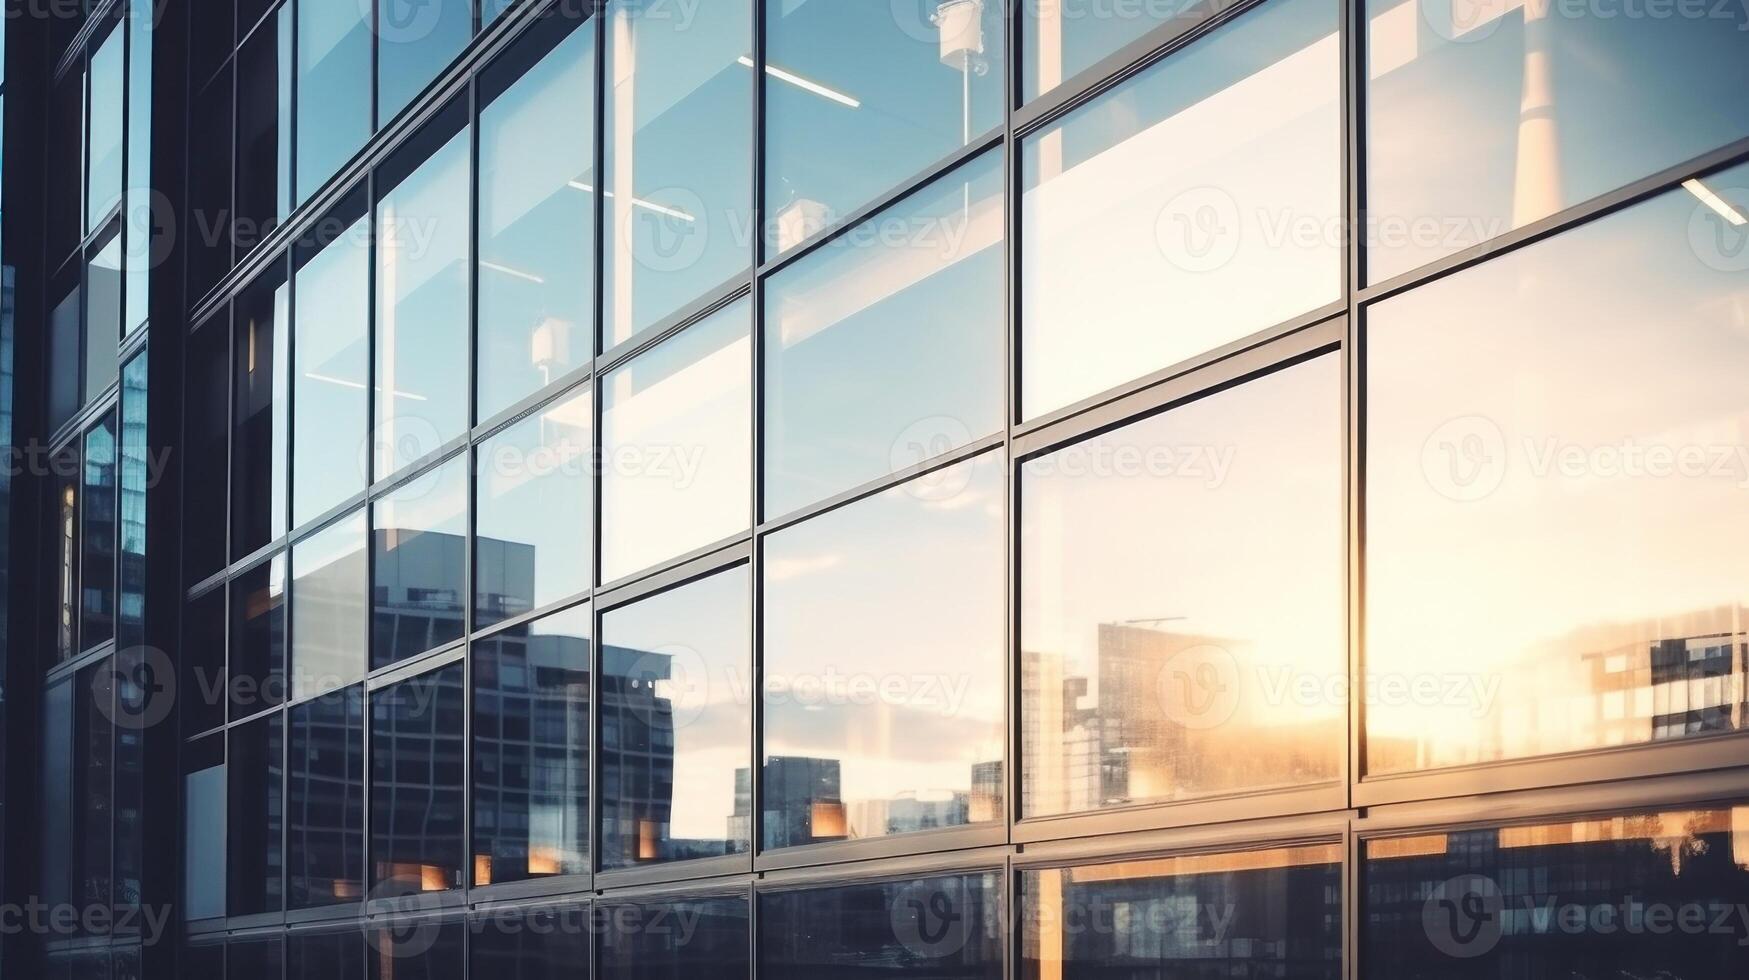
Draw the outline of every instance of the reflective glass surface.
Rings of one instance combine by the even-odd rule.
[[[372,667],[381,667],[436,648],[462,637],[465,623],[468,474],[466,455],[455,457],[381,497],[372,506]]]
[[[1368,0],[1367,19],[1366,145],[1368,278],[1377,282],[1542,218],[1749,134],[1749,101],[1712,95],[1749,89],[1749,9],[1737,4],[1696,4],[1657,10],[1526,0],[1472,4],[1438,0]]]
[[[1338,777],[1347,713],[1341,682],[1346,676],[1342,391],[1339,360],[1333,354],[1302,363],[1026,462],[1020,478],[1022,814],[1035,816],[1299,785]]]
[[[111,412],[85,434],[80,494],[79,627],[78,645],[80,650],[88,650],[100,643],[114,638],[116,599],[117,440],[115,415]]]
[[[148,582],[146,517],[148,492],[168,464],[162,453],[154,453],[148,442],[148,354],[142,350],[123,367],[120,398],[119,523],[117,638],[119,648],[138,647],[144,643],[146,590]]]
[[[1190,359],[1338,299],[1341,289],[1340,49],[1336,5],[1328,0],[1284,0],[1247,12],[1023,141],[1022,147],[1021,388],[1023,418],[1033,418],[1143,375]]]
[[[458,661],[429,673],[373,691],[369,700],[372,719],[370,812],[371,858],[374,868],[372,897],[381,898],[446,890],[463,886],[461,862],[467,846],[463,835],[464,751],[464,665]]]
[[[227,975],[249,980],[279,980],[283,976],[284,962],[283,939],[276,938],[233,940],[227,945],[226,956]]]
[[[357,901],[364,897],[364,739],[362,687],[355,685],[294,706],[290,711],[287,804],[288,907],[295,909]]]
[[[152,49],[157,7],[153,0],[128,0],[127,28],[129,32],[127,144],[127,193],[123,231],[127,265],[125,334],[144,324],[149,315],[151,256],[153,230],[150,170],[152,139],[151,111],[153,62]]]
[[[653,325],[751,266],[753,253],[752,184],[752,0],[716,0],[687,7],[613,0],[607,11],[606,178],[603,299],[605,344],[611,345]]]
[[[602,578],[608,582],[745,530],[749,522],[751,470],[751,302],[743,298],[606,375],[602,392]]]
[[[362,930],[354,928],[322,933],[292,933],[286,937],[286,980],[363,980],[365,955],[365,937]],[[209,980],[204,975],[196,974],[189,980]]]
[[[1052,90],[1174,18],[1199,5],[1192,0],[1136,0],[1132,2],[1112,2],[1108,0],[1023,0],[1019,8],[1022,14],[1023,100],[1029,101]]]
[[[213,846],[213,842],[223,839],[226,814],[226,771],[223,762],[223,734],[213,736],[187,750],[190,755],[199,755],[203,744],[213,757],[208,764],[192,768],[183,778],[183,814],[182,897],[185,918],[190,921],[225,916],[225,849]],[[53,834],[45,834],[44,844],[52,842]]]
[[[1456,980],[1475,977],[1730,977],[1749,969],[1749,914],[1742,900],[1749,886],[1749,807],[1637,813],[1577,821],[1466,830],[1366,842],[1364,849],[1362,956],[1376,974],[1413,980]]]
[[[592,392],[587,387],[544,408],[480,444],[475,453],[476,482],[474,624],[476,630],[581,593],[589,588],[592,569],[594,511],[593,496]]]
[[[408,921],[390,921],[380,928],[367,929],[365,939],[374,955],[367,955],[369,980],[462,980],[466,971],[465,924],[456,918],[445,921],[426,918]]]
[[[229,717],[233,719],[244,718],[284,702],[287,692],[285,674],[286,638],[285,557],[282,553],[233,580],[229,587],[231,607],[231,634],[226,691]]]
[[[370,595],[369,563],[364,516],[360,511],[298,542],[291,551],[291,671],[293,700],[350,684],[362,678],[367,670],[370,625],[368,599]]]
[[[795,246],[827,225],[843,219],[1001,122],[1002,113],[1005,16],[999,0],[966,0],[937,4],[764,0],[767,32],[765,78],[766,152],[764,202],[768,251],[773,255]]]
[[[575,30],[482,111],[480,125],[478,370],[477,417],[483,421],[589,362],[593,349],[594,200],[587,188],[593,184],[595,23],[592,19]],[[520,68],[515,61],[497,67]]]
[[[739,566],[604,614],[602,628],[602,668],[598,746],[600,772],[602,865],[608,868],[746,852],[750,844],[751,666],[748,570]]]
[[[377,120],[379,125],[387,124],[458,55],[472,37],[473,19],[472,0],[376,0],[377,76]]]
[[[228,621],[227,588],[220,586],[189,602],[184,609],[177,661],[178,716],[182,736],[188,737],[217,728],[226,722],[227,697],[225,688]]]
[[[586,972],[590,957],[590,908],[586,905],[569,905],[558,907],[492,910],[478,916],[469,924],[472,935],[469,945],[470,975],[498,980],[574,980]]]
[[[53,463],[55,470],[54,499],[54,523],[46,543],[54,557],[55,591],[56,598],[54,659],[50,663],[62,663],[81,653],[78,645],[80,530],[79,520],[80,440],[76,439],[67,449],[55,455]]]
[[[370,277],[367,221],[360,219],[295,272],[295,370],[291,376],[292,410],[293,526],[302,526],[365,489],[368,473],[367,441]]]
[[[698,980],[745,980],[749,975],[750,904],[744,895],[725,895],[685,900],[597,905],[598,924],[623,923],[624,927],[603,929],[598,946],[597,975],[601,980],[667,980],[681,976]],[[692,924],[691,928],[655,927],[666,923]]]
[[[227,768],[229,775],[226,864],[228,875],[228,912],[233,916],[277,911],[282,908],[283,830],[284,716],[277,713],[229,730]]]
[[[223,568],[227,561],[227,521],[216,518],[228,511],[228,461],[231,438],[228,378],[232,370],[229,323],[222,314],[198,326],[187,342],[185,391],[186,442],[189,450],[184,453],[182,511],[183,515],[205,515],[207,519],[183,521],[182,548],[186,584],[195,584]]]
[[[469,424],[467,388],[469,364],[470,141],[465,128],[378,202],[376,209],[375,404],[374,479],[383,479],[463,433]]]
[[[880,836],[1001,820],[1004,800],[1004,589],[1006,584],[1004,470],[998,455],[985,454],[766,537],[763,549],[764,845],[768,848]]]
[[[1047,980],[1069,976],[1156,978],[1252,976],[1336,980],[1343,976],[1341,907],[1342,847],[1330,844],[1163,858],[1022,872],[1021,880],[1021,953],[1018,980]]]
[[[124,55],[125,31],[117,26],[91,55],[89,79],[87,201],[86,232],[97,230],[120,200],[123,188],[124,147],[123,108],[125,93]]]
[[[1749,585],[1733,555],[1749,545],[1749,527],[1740,520],[1749,418],[1735,379],[1749,367],[1749,338],[1743,328],[1749,284],[1749,237],[1720,210],[1749,215],[1749,166],[1740,166],[1371,307],[1367,314],[1366,541],[1367,768],[1374,772],[1453,766],[1742,730]]]
[[[883,976],[929,980],[997,980],[1003,976],[1001,873],[989,872],[761,893],[758,922],[759,976],[779,980],[845,980],[852,977]]]
[[[189,113],[188,146],[210,148],[212,152],[189,153],[187,184],[188,202],[184,227],[191,233],[181,238],[187,248],[188,291],[191,298],[206,294],[232,269],[234,224],[233,191],[234,168],[232,156],[234,89],[232,77],[235,62],[227,62],[222,72],[194,95]]]
[[[233,319],[235,335],[231,351],[235,362],[231,500],[231,560],[243,559],[285,534],[288,449],[289,293],[282,267],[276,267],[245,290],[237,299]]]
[[[236,232],[239,258],[269,234],[287,214],[291,203],[292,123],[291,114],[292,76],[293,3],[285,3],[251,35],[237,54],[237,92]],[[319,110],[309,113],[312,128],[319,128]]]
[[[82,326],[80,289],[76,285],[52,306],[47,325],[48,366],[47,389],[47,422],[51,428],[58,428],[76,412],[82,403],[82,392],[80,384]]]
[[[371,3],[297,2],[297,101],[306,124],[299,126],[296,150],[297,201],[302,202],[321,186],[366,142],[372,131],[372,58]],[[308,125],[310,106],[320,106],[320,125]]]
[[[118,346],[121,334],[123,288],[121,239],[118,235],[111,237],[92,259],[86,269],[85,302],[85,356],[84,401],[89,404],[104,393],[118,378]]]
[[[768,517],[777,516],[953,449],[1002,427],[1005,323],[1003,183],[999,151],[979,158],[930,184],[769,280],[765,288],[764,506]]]
[[[473,644],[473,686],[474,886],[536,877],[587,872],[591,646],[592,623],[590,606],[584,605],[502,631]]]

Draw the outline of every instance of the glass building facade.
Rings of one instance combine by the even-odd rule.
[[[8,0],[5,34],[0,423],[13,464],[1,477],[0,979],[344,980],[1214,977],[1374,978],[1725,977],[1749,971],[1749,578],[1731,584],[1748,475],[1749,171],[1749,12],[1727,4],[1404,0]]]

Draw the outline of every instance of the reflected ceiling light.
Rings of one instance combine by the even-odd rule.
[[[696,221],[695,216],[683,211],[634,197],[632,201],[633,206],[688,222]],[[593,185],[574,180],[570,180],[567,185],[577,190],[587,193],[593,193],[595,189]],[[606,191],[604,197],[611,198],[615,196],[614,192]]]
[[[1749,222],[1743,214],[1696,179],[1691,178],[1683,182],[1682,186],[1713,210],[1734,226],[1742,226]]]
[[[782,69],[768,64],[765,70],[768,75],[822,97],[854,109],[862,106],[861,101],[853,97]],[[737,59],[740,64],[749,68],[754,67],[754,61],[748,56],[743,55]]]
[[[546,280],[539,276],[496,263],[481,259],[479,264],[481,268],[491,270],[536,284],[545,284]]]

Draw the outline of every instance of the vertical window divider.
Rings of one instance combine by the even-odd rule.
[[[766,108],[764,67],[767,53],[766,0],[754,0],[748,5],[752,17],[753,69],[751,84],[752,113],[750,213],[752,233],[749,290],[751,305],[750,349],[752,406],[750,411],[751,437],[749,549],[749,627],[751,631],[748,686],[752,730],[750,734],[748,849],[750,869],[759,868],[764,851],[763,785],[764,764],[764,668],[763,617],[764,603],[763,538],[760,529],[765,493],[764,462],[765,450],[765,306],[764,283],[759,271],[764,251],[764,202]],[[757,976],[758,951],[755,945],[749,968]],[[756,944],[757,925],[749,925]]]

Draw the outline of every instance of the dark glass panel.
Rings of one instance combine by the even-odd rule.
[[[85,289],[84,372],[83,384],[84,400],[88,404],[103,394],[117,379],[119,342],[121,337],[123,286],[121,237],[113,234],[87,265]]]
[[[226,680],[227,611],[226,588],[222,585],[188,602],[185,608],[182,627],[182,644],[178,658],[177,699],[182,736],[187,737],[217,728],[226,722],[227,687]]]
[[[470,923],[470,976],[499,980],[587,980],[590,955],[590,908],[584,905],[508,910],[485,912]]]
[[[241,560],[286,534],[288,438],[289,292],[281,265],[275,264],[268,273],[250,285],[237,299],[234,314],[235,334],[232,349],[235,368],[231,500],[231,560]]]
[[[229,729],[227,846],[227,908],[232,916],[278,911],[282,906],[282,855],[284,748],[284,715],[278,713]]]
[[[385,926],[372,925],[365,930],[365,939],[370,948],[367,958],[369,980],[463,980],[466,970],[464,923],[454,920],[443,922],[427,918],[395,921]]]
[[[76,285],[53,308],[49,315],[47,328],[48,364],[47,394],[48,424],[51,429],[57,429],[75,414],[84,401],[81,385],[82,351],[81,292]]]
[[[45,688],[41,700],[41,734],[42,738],[40,792],[37,814],[42,824],[37,846],[39,858],[39,889],[44,902],[50,906],[63,906],[72,903],[74,802],[73,771],[74,698],[77,687],[73,680],[64,678]],[[77,691],[81,698],[89,692]]]
[[[456,457],[382,497],[372,505],[373,525],[373,604],[372,667],[382,667],[450,643],[463,635],[465,618],[468,473],[466,454]]]
[[[227,557],[227,522],[219,516],[227,513],[230,386],[231,369],[228,319],[222,314],[200,325],[188,341],[185,386],[185,418],[187,426],[187,451],[180,455],[184,520],[181,528],[183,559],[188,584],[197,583],[223,568]]]
[[[227,946],[227,971],[229,975],[245,980],[282,980],[284,967],[284,948],[282,938],[233,940]]]
[[[761,895],[758,921],[759,977],[775,980],[846,980],[853,977],[885,976],[934,980],[998,980],[1003,976],[1002,875],[996,871],[771,892]]]
[[[374,867],[372,896],[384,898],[444,890],[462,887],[462,860],[467,848],[463,834],[464,746],[464,665],[460,661],[426,674],[385,687],[371,694],[371,853]]]
[[[74,879],[72,903],[82,908],[110,907],[113,885],[112,843],[114,830],[113,757],[114,747],[113,661],[112,657],[78,671],[73,682],[75,729],[72,755]],[[83,917],[79,925],[83,934],[106,932],[106,925]]]
[[[116,417],[112,412],[85,434],[80,499],[80,622],[79,649],[86,650],[114,638],[116,587],[116,548],[117,540]]]
[[[47,665],[66,662],[80,653],[78,637],[79,621],[80,501],[82,440],[74,440],[70,446],[53,457],[54,484],[53,523],[49,530],[48,552],[53,556],[56,594],[54,659]]]
[[[233,171],[230,149],[232,144],[233,64],[229,63],[203,90],[197,84],[190,116],[189,146],[207,148],[208,152],[193,153],[189,168],[186,234],[177,237],[187,254],[188,288],[190,301],[207,293],[232,267],[233,212],[232,207]],[[328,5],[305,3],[305,7]]]
[[[355,686],[322,695],[291,708],[288,772],[288,905],[294,909],[358,901],[364,897],[364,753],[363,688]]]
[[[237,118],[236,234],[239,260],[276,228],[290,210],[292,141],[291,114],[293,3],[287,1],[272,18],[265,20],[240,49],[237,58]],[[322,127],[321,107],[308,116],[314,129]]]
[[[224,946],[221,941],[202,945],[186,945],[178,952],[177,969],[179,980],[225,980]]]
[[[365,936],[360,929],[348,929],[343,931],[320,933],[291,933],[286,940],[286,980],[363,980],[365,969]]]
[[[146,553],[146,497],[149,489],[156,485],[168,463],[169,455],[154,451],[148,442],[147,422],[148,400],[147,392],[148,368],[147,353],[141,352],[123,368],[120,398],[119,529],[117,628],[118,646],[124,649],[144,643],[144,612],[147,581]]]
[[[285,555],[278,555],[230,582],[232,636],[228,661],[227,698],[229,716],[233,719],[246,717],[281,703],[286,699],[285,657],[286,653]]]
[[[747,980],[750,974],[750,926],[749,903],[744,894],[676,900],[605,904],[596,907],[599,936],[597,964],[599,980]]]

